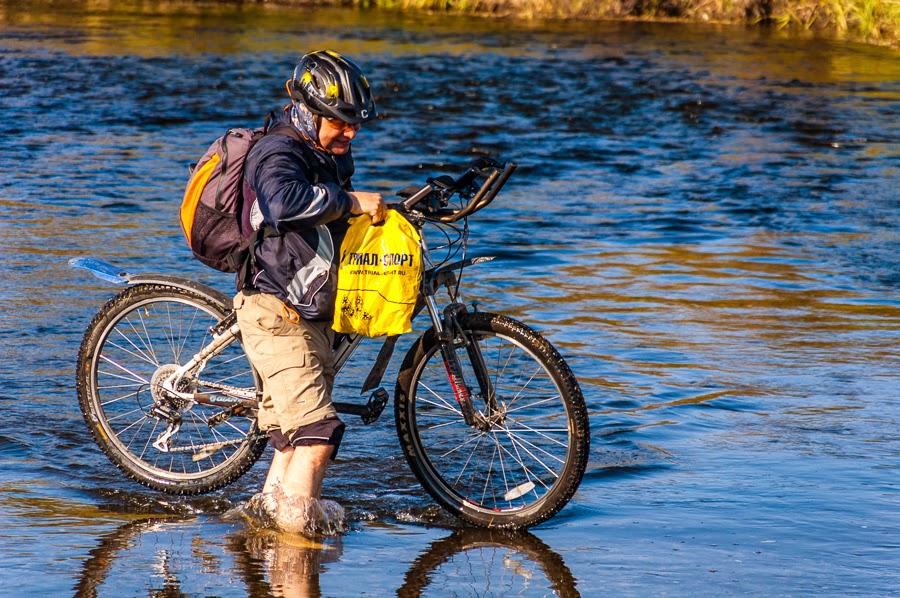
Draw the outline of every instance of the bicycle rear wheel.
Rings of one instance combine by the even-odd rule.
[[[205,405],[173,398],[160,389],[160,383],[179,366],[186,362],[211,340],[211,329],[227,315],[226,307],[206,297],[181,288],[157,284],[139,284],[113,297],[96,315],[86,331],[78,357],[77,384],[80,407],[95,440],[112,462],[135,480],[151,488],[174,494],[194,495],[209,492],[234,482],[258,460],[265,448],[265,438],[258,433],[254,409],[233,407],[234,399],[221,389],[204,386],[209,383],[255,390],[259,380],[237,341],[212,358],[201,372],[192,372],[184,379],[185,390],[209,394],[220,406]],[[178,430],[166,441],[159,441],[174,420],[179,424]]]
[[[562,357],[548,341],[520,322],[492,313],[463,314],[458,320],[465,343],[479,347],[496,399],[497,411],[488,414],[487,400],[472,389],[473,403],[490,422],[487,430],[465,425],[433,328],[417,340],[404,359],[396,390],[395,414],[400,442],[410,467],[422,485],[437,502],[459,518],[478,526],[498,528],[520,528],[535,525],[553,516],[564,507],[578,488],[588,462],[590,437],[588,415],[578,383]],[[456,349],[468,384],[474,384],[476,379],[466,348]]]

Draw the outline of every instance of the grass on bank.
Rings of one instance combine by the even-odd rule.
[[[348,0],[356,6],[411,10],[433,10],[466,13],[508,14],[526,18],[545,17],[568,18],[676,18],[738,22],[771,23],[781,27],[793,27],[826,31],[864,41],[897,44],[900,40],[900,0]]]
[[[884,41],[896,43],[900,38],[900,0],[820,0],[804,2],[787,3],[776,13],[771,16],[779,26],[798,26],[808,29],[816,28],[830,30],[869,41]]]

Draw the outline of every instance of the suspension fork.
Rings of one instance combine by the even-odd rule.
[[[454,314],[454,323],[457,327],[460,335],[466,341],[466,350],[477,380],[482,397],[485,403],[486,408],[487,418],[490,423],[494,423],[497,416],[502,413],[497,402],[496,395],[478,338],[474,335],[466,335],[464,331],[459,326]],[[456,304],[461,306],[465,311],[465,306],[461,304]]]
[[[465,305],[455,302],[451,304],[441,314],[432,295],[425,295],[425,303],[431,317],[446,370],[458,404],[467,425],[475,427],[483,431],[489,430],[493,413],[498,411],[492,384],[488,375],[477,339],[468,337],[458,323],[457,314],[466,312]],[[462,366],[456,351],[458,339],[464,344],[476,377],[482,397],[486,402],[488,418],[480,414],[474,405],[471,391],[465,379]]]

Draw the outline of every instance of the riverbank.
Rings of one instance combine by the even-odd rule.
[[[382,9],[412,14],[417,12],[476,16],[488,18],[510,18],[527,20],[557,19],[639,21],[710,22],[798,31],[816,35],[880,45],[900,49],[900,0],[221,0],[218,4],[245,5],[268,5],[304,7],[353,7],[365,9]],[[122,4],[113,0],[34,0],[29,4],[64,5],[111,8]],[[174,7],[208,4],[208,0],[160,0],[147,3],[140,2],[145,8]],[[18,2],[0,0],[0,17],[5,12],[19,12]]]
[[[299,4],[339,4],[411,11],[417,10],[523,18],[680,20],[706,22],[710,21],[815,31],[843,38],[870,43],[900,47],[900,0],[322,0],[274,0],[274,3]]]

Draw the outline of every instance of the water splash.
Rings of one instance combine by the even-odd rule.
[[[331,500],[297,496],[292,497],[285,494],[281,486],[276,486],[272,493],[256,493],[243,505],[225,514],[224,518],[228,519],[242,517],[250,522],[251,526],[258,529],[265,528],[277,529],[286,532],[310,537],[319,536],[337,536],[347,529],[345,512],[342,506]]]

